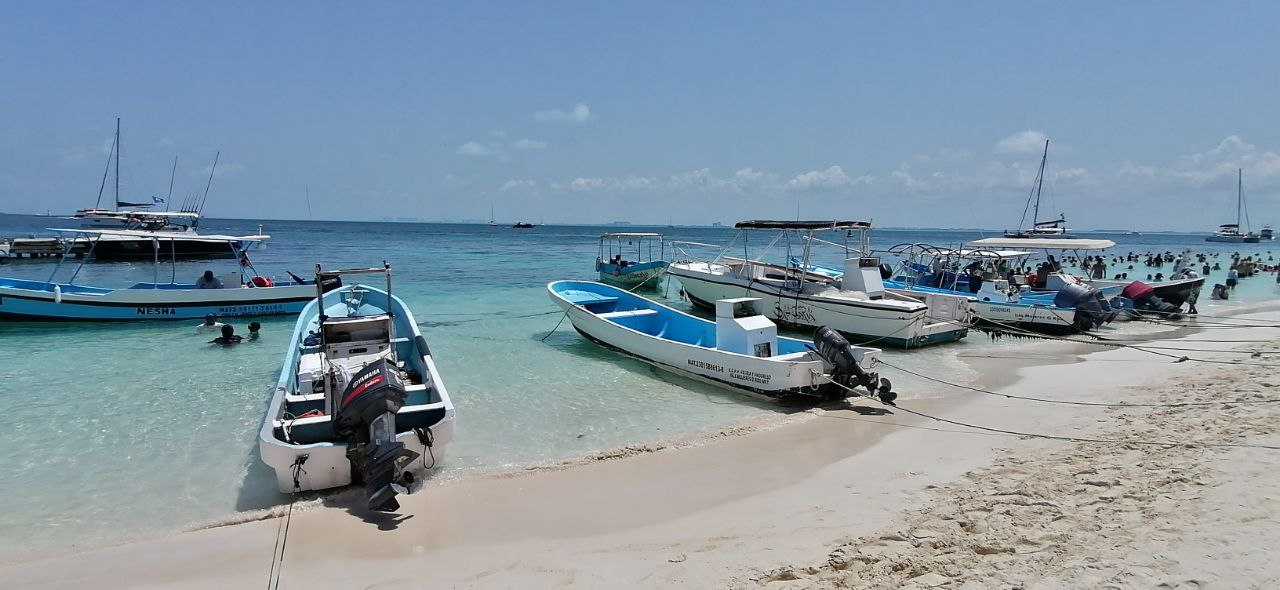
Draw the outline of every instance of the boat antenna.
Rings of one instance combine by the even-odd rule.
[[[309,185],[304,184],[305,196],[308,213],[308,219],[313,220],[311,205],[309,198]]]
[[[108,156],[108,161],[104,170],[104,174],[100,185],[100,189],[95,204],[95,208],[101,207],[100,206],[101,197],[105,190],[105,183],[110,172],[114,155],[117,147],[118,135],[113,137],[113,141]]]
[[[119,211],[119,167],[120,145],[120,118],[117,116],[117,122],[115,138],[115,143],[116,147],[115,152],[115,186],[114,190],[115,202],[115,210]]]
[[[171,172],[171,179],[168,193],[166,197],[165,204],[165,212],[169,211],[170,204],[172,196],[172,192],[174,181],[176,174],[176,168],[178,161],[178,156],[175,155],[174,162]]]
[[[207,197],[220,155],[220,150],[215,155],[215,159],[210,171],[210,173],[203,196],[200,201],[199,207],[193,212],[201,213]]]

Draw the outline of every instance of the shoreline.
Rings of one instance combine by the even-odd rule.
[[[945,483],[989,462],[999,444],[1015,440],[929,424],[927,419],[880,413],[871,405],[862,410],[809,410],[751,421],[753,428],[727,427],[663,442],[595,454],[551,465],[453,479],[406,498],[406,516],[390,518],[329,510],[335,502],[318,501],[319,506],[295,513],[289,554],[284,563],[296,577],[310,576],[317,565],[308,558],[316,538],[333,534],[395,549],[392,561],[401,565],[435,556],[449,562],[475,560],[492,549],[549,540],[670,537],[667,525],[704,520],[706,516],[726,511],[735,515],[778,514],[779,506],[756,506],[764,497],[807,498],[806,488],[855,489],[851,494],[868,498],[883,510],[875,519],[859,513],[858,528],[880,523],[899,505],[890,499],[904,490]],[[75,584],[77,572],[114,571],[113,583],[131,586],[168,583],[189,586],[257,583],[261,580],[245,570],[266,572],[275,520],[269,515],[238,524],[202,528],[167,537],[5,564],[0,569],[6,577],[33,585],[56,587]],[[992,416],[1024,419],[1026,406],[1012,401],[962,394],[910,400],[910,409],[950,417],[971,415],[977,424],[1001,423]],[[1056,355],[1056,359],[1028,358],[1014,371],[974,367],[993,359],[964,359],[980,377],[996,375],[1017,376],[1014,385],[1036,385],[1037,373],[1064,371],[1102,355],[1129,355],[1145,360],[1143,352],[1103,350]],[[237,576],[200,566],[213,557],[239,565]],[[1144,375],[1189,367],[1163,361],[1132,372]],[[673,478],[686,493],[674,506],[663,478]],[[1042,410],[1036,418],[1044,428],[1071,423]],[[853,464],[865,467],[860,478],[828,480]],[[147,556],[165,552],[172,567],[152,565]],[[438,505],[450,506],[458,512],[439,522]],[[1204,331],[1188,325],[1172,329],[1182,337]],[[918,464],[920,469],[885,475],[901,464]],[[688,563],[689,551],[681,551],[667,566]],[[808,549],[827,547],[832,540],[809,539]],[[891,443],[907,446],[910,453],[895,458]],[[525,509],[541,508],[542,515],[508,508],[522,503]],[[355,560],[375,558],[358,551],[345,556]],[[67,577],[41,575],[47,565]],[[719,517],[693,529],[726,524]],[[674,526],[686,536],[697,536],[686,526]],[[726,577],[698,580],[723,585]],[[1092,349],[1097,347],[1066,343],[1066,348]],[[794,549],[788,554],[795,563],[803,553]],[[1065,343],[1042,343],[1037,352]],[[848,508],[826,506],[822,509],[840,513]],[[928,448],[943,438],[946,449]],[[419,514],[437,521],[416,523]],[[482,582],[478,579],[454,581],[463,585]],[[633,508],[619,514],[618,504]],[[727,490],[723,478],[735,483]]]

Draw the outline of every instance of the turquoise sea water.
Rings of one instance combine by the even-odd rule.
[[[0,323],[0,499],[0,559],[114,543],[235,518],[237,513],[287,503],[256,456],[256,436],[294,319],[267,318],[261,340],[230,348],[213,347],[186,322],[152,322],[114,325]],[[591,279],[599,233],[620,228],[544,226],[529,230],[471,225],[205,220],[205,232],[253,233],[261,222],[272,237],[267,250],[253,253],[254,264],[263,275],[310,274],[317,261],[329,268],[393,263],[395,292],[415,311],[458,409],[458,432],[438,477],[453,477],[552,463],[626,445],[662,440],[783,413],[779,406],[678,378],[592,345],[565,324],[548,337],[560,316],[545,294],[546,281],[564,278]],[[955,356],[1026,345],[973,333],[962,343],[909,352],[889,351],[886,358],[926,374],[960,380],[971,378]],[[1225,254],[1236,250],[1268,258],[1271,244],[1205,244],[1199,236],[1167,234],[1134,236],[1098,234],[1121,244],[1112,253],[1192,249]],[[86,264],[77,283],[119,287],[153,278],[151,263]],[[961,231],[881,230],[872,235],[875,248],[913,241],[956,246],[981,234]],[[1231,302],[1208,302],[1207,288],[1199,308],[1204,313],[1277,296],[1273,275],[1245,279]],[[724,243],[732,235],[729,228],[642,228],[697,242]],[[0,236],[39,233],[59,220],[0,215]],[[46,279],[55,265],[48,261],[13,261],[0,265],[0,276]],[[904,399],[944,393],[935,386],[885,370]],[[178,262],[175,275],[190,280],[206,268],[233,270],[234,261]],[[675,285],[652,296],[686,309]],[[1137,265],[1129,278],[1144,278],[1151,270]],[[1225,270],[1210,277],[1210,283],[1224,281]],[[1119,330],[1150,329],[1136,323]]]

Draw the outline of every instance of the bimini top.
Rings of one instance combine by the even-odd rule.
[[[184,241],[229,243],[234,242],[258,242],[270,239],[269,235],[234,236],[210,234],[196,234],[191,232],[173,231],[119,230],[107,229],[72,229],[46,228],[50,231],[61,233],[91,235],[106,237],[119,237],[141,239],[153,239],[165,241],[176,239]]]
[[[865,230],[871,227],[870,222],[858,221],[817,220],[799,221],[759,220],[737,222],[734,227],[738,229],[783,230],[833,230],[852,229]]]
[[[601,239],[622,238],[650,238],[663,237],[663,234],[659,233],[645,232],[621,232],[617,233],[607,233],[600,235]]]
[[[1050,250],[1105,250],[1116,245],[1114,241],[1103,239],[1060,238],[987,238],[969,242],[969,247],[1006,248]]]

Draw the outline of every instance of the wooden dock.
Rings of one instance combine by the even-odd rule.
[[[9,250],[8,257],[12,259],[27,258],[59,258],[65,255],[70,255],[76,258],[83,258],[90,248],[90,240],[83,238],[68,239],[53,237],[17,237],[13,238],[0,238],[0,243],[8,244]]]

